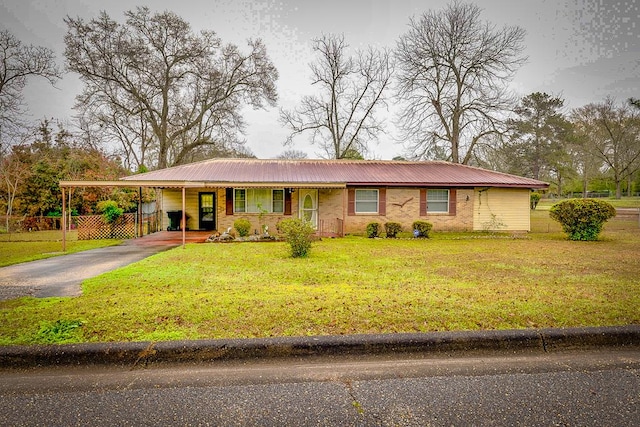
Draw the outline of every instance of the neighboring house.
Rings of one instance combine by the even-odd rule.
[[[462,231],[483,230],[530,231],[530,190],[546,189],[549,184],[536,180],[442,161],[422,162],[340,160],[269,160],[247,159],[213,159],[204,161],[126,177],[120,184],[135,187],[153,187],[162,189],[160,203],[165,230],[173,225],[168,213],[185,210],[186,228],[192,230],[227,230],[239,218],[247,218],[257,232],[264,224],[274,231],[278,222],[287,218],[307,218],[323,235],[363,234],[369,222],[400,222],[407,231],[416,219],[432,222],[434,231]]]

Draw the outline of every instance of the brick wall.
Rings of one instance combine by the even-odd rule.
[[[238,219],[243,218],[248,220],[251,224],[251,233],[257,230],[259,233],[261,225],[267,225],[269,228],[269,234],[276,235],[276,224],[285,219],[298,218],[298,193],[294,192],[291,196],[291,201],[292,215],[286,215],[275,213],[264,213],[261,218],[259,213],[240,213],[228,216],[226,214],[226,197],[224,189],[218,190],[217,218],[218,220],[218,231],[222,232],[227,230],[229,227],[233,228],[233,223]]]
[[[441,214],[428,214],[424,217],[427,221],[433,223],[433,231],[472,231],[474,226],[473,208],[474,206],[474,189],[457,189],[456,194],[456,216]]]
[[[480,225],[484,219],[484,210],[493,207],[507,225],[506,230],[517,229],[528,230],[528,223],[516,223],[515,219],[528,220],[528,190],[517,191],[492,189],[491,199],[487,199],[487,194],[481,194],[485,198],[480,201],[478,192],[473,189],[456,189],[456,215],[440,214],[429,214],[420,217],[420,188],[386,188],[386,215],[347,215],[347,189],[319,189],[318,194],[318,219],[328,224],[335,223],[336,218],[344,220],[344,232],[351,234],[365,234],[367,223],[376,222],[382,224],[390,221],[399,222],[406,231],[410,231],[412,223],[417,220],[424,220],[432,223],[434,231],[468,231],[482,229]],[[265,214],[261,220],[258,214],[246,214],[227,216],[225,210],[226,203],[224,188],[205,190],[217,192],[217,230],[223,231],[232,226],[237,218],[246,218],[252,223],[252,229],[258,229],[261,222],[268,225],[270,229],[275,231],[276,224],[282,219],[299,217],[299,191],[292,192],[292,216],[286,216],[279,214]],[[163,230],[168,226],[167,210],[181,210],[181,190],[164,190]],[[186,206],[189,217],[188,228],[197,229],[197,193],[206,189],[189,189],[187,193]],[[496,195],[504,196],[506,200],[497,200]],[[512,210],[518,214],[511,215]],[[518,206],[513,206],[516,200]]]
[[[402,224],[404,230],[409,231],[413,222],[417,220],[432,222],[434,231],[466,231],[473,230],[473,189],[457,189],[456,194],[456,215],[440,214],[429,214],[420,217],[420,190],[416,188],[386,188],[386,215],[364,215],[358,214],[345,217],[345,233],[356,234],[364,234],[368,223],[377,222],[381,224],[392,221]]]
[[[319,192],[319,210],[318,212],[320,220],[329,221],[333,220],[337,218],[343,219],[344,215],[343,203],[346,203],[345,190],[339,189],[321,189]]]

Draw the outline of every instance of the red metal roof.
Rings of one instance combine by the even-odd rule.
[[[125,177],[124,180],[146,181],[201,182],[213,185],[217,183],[252,184],[266,183],[271,184],[290,184],[316,186],[320,188],[323,184],[357,186],[414,186],[471,187],[486,186],[491,187],[546,188],[548,184],[541,181],[464,165],[440,161],[413,162],[401,161],[335,160],[275,160],[218,158]]]

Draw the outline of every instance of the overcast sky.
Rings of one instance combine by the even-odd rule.
[[[308,63],[312,62],[311,39],[326,33],[342,33],[350,47],[394,47],[398,37],[406,31],[409,18],[431,9],[440,9],[449,2],[442,0],[301,0],[207,0],[155,1],[119,0],[97,1],[85,0],[0,0],[0,28],[8,30],[25,43],[49,47],[55,51],[62,66],[66,26],[62,20],[67,15],[90,20],[103,9],[115,20],[123,22],[123,11],[147,4],[153,11],[173,11],[190,23],[195,30],[214,30],[223,41],[243,45],[248,38],[263,38],[272,61],[279,70],[279,107],[293,108],[302,95],[312,93]],[[568,109],[603,100],[608,95],[622,101],[631,96],[640,97],[640,0],[483,0],[475,2],[483,9],[482,18],[498,26],[519,25],[527,31],[525,54],[529,57],[528,63],[520,69],[512,83],[513,89],[523,96],[539,90],[564,97]],[[30,81],[26,99],[33,119],[48,118],[70,120],[73,115],[74,97],[82,90],[77,76],[69,72],[55,89],[36,79]],[[287,133],[278,122],[278,107],[272,109],[246,112],[248,147],[260,158],[270,158],[281,154]],[[393,142],[393,135],[381,137],[379,144],[372,147],[372,158],[389,159],[402,153],[402,147]],[[295,148],[306,152],[310,158],[318,157],[318,148],[309,145],[305,136],[295,140]]]

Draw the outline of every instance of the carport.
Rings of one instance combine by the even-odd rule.
[[[186,224],[186,189],[196,187],[202,188],[209,186],[205,183],[201,182],[167,181],[133,180],[121,181],[116,180],[106,181],[85,181],[63,180],[59,184],[62,194],[62,227],[63,231],[62,240],[62,251],[66,253],[66,235],[68,226],[67,221],[67,209],[66,200],[67,190],[74,188],[84,187],[103,188],[118,187],[137,188],[141,197],[143,188],[157,189],[170,188],[176,188],[181,189],[182,197],[182,223]],[[182,227],[182,246],[184,247],[187,240],[186,227]],[[141,216],[142,204],[138,202],[138,214]],[[139,232],[142,234],[142,221],[138,225],[140,228]]]

